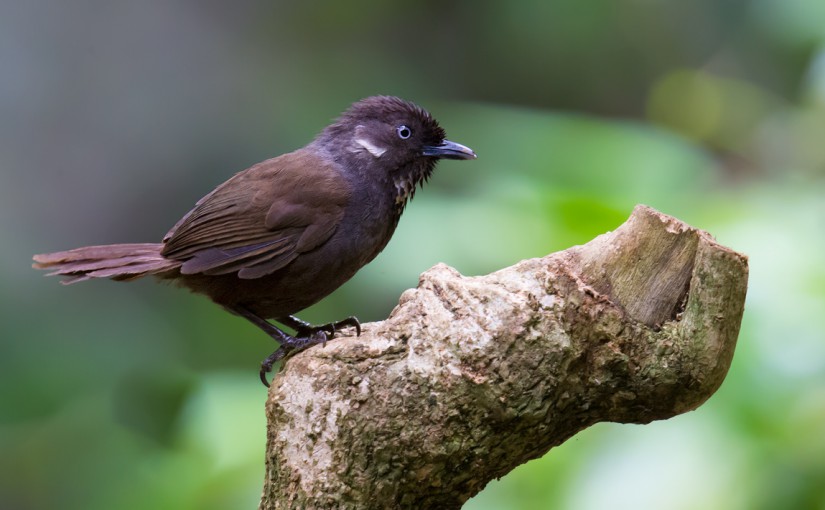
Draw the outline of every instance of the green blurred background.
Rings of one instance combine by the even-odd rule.
[[[145,281],[127,285],[98,281],[66,288],[28,268],[31,254],[90,244],[155,241],[200,197],[237,170],[305,144],[333,117],[357,99],[377,93],[401,95],[430,109],[452,138],[477,150],[477,162],[445,162],[407,211],[387,251],[338,292],[301,316],[318,323],[354,314],[366,321],[383,319],[421,271],[443,261],[472,276],[581,243],[622,223],[636,203],[645,203],[713,233],[721,243],[750,255],[751,278],[745,317],[733,366],[720,392],[696,412],[646,426],[599,424],[489,486],[465,506],[469,509],[825,509],[825,33],[825,1],[816,0],[587,0],[409,2],[117,1],[3,0],[0,4],[0,401],[0,509],[215,509],[256,507],[262,485],[265,391],[257,379],[257,365],[274,347],[256,328],[183,291]]]

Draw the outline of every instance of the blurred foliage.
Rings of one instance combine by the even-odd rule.
[[[645,203],[711,232],[720,242],[750,255],[751,275],[746,314],[733,366],[721,390],[697,412],[644,426],[599,424],[490,485],[465,508],[676,509],[825,508],[825,107],[825,4],[820,0],[530,0],[515,2],[228,2],[163,1],[91,3],[7,0],[0,4],[0,223],[5,242],[0,259],[0,507],[12,509],[254,508],[262,487],[265,393],[257,379],[257,363],[274,348],[254,327],[183,291],[147,282],[81,284],[67,289],[27,268],[30,254],[88,244],[157,240],[196,200],[234,172],[267,157],[301,146],[353,100],[376,93],[400,94],[430,109],[455,140],[475,148],[480,158],[472,163],[445,162],[408,210],[386,252],[335,294],[301,316],[321,323],[355,313],[364,321],[385,318],[403,290],[416,284],[418,274],[436,262],[447,262],[466,274],[479,274],[586,241],[622,223],[636,203]]]

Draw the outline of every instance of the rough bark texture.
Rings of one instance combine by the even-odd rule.
[[[458,508],[491,481],[525,462],[538,457],[586,427],[601,421],[645,423],[683,413],[699,406],[719,387],[730,365],[743,312],[748,272],[746,257],[717,244],[708,234],[646,207],[638,206],[625,224],[587,244],[515,265],[483,277],[466,277],[442,264],[422,274],[418,287],[405,292],[388,320],[365,325],[361,338],[342,338],[293,356],[274,379],[267,404],[268,432],[265,484],[260,508]]]

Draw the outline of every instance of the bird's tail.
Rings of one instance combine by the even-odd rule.
[[[119,244],[83,247],[66,251],[35,255],[33,268],[51,270],[46,276],[59,275],[68,277],[60,283],[68,284],[95,278],[108,278],[119,281],[135,279],[145,276],[165,273],[180,268],[181,262],[165,258],[161,255],[162,243],[143,243],[141,244]]]

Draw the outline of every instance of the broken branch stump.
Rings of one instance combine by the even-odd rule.
[[[342,338],[293,356],[273,381],[267,404],[268,421],[265,483],[260,508],[458,508],[492,480],[537,457],[596,422],[646,423],[693,410],[717,391],[730,366],[744,308],[748,271],[746,257],[716,243],[710,235],[644,206],[637,206],[630,218],[616,230],[568,250],[525,261],[483,277],[465,277],[443,264],[422,273],[418,287],[405,292],[387,320],[365,325],[361,338]]]

